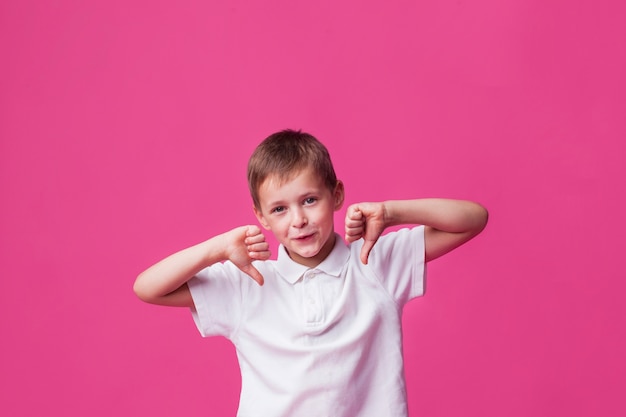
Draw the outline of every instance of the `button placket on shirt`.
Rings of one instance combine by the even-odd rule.
[[[304,297],[305,311],[307,324],[313,324],[321,322],[323,319],[323,304],[321,303],[318,282],[315,278],[318,273],[315,271],[307,271],[304,276]]]

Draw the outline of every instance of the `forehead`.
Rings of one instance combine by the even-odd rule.
[[[326,189],[325,184],[321,176],[316,173],[312,168],[306,168],[286,175],[270,174],[260,185],[258,191],[259,197],[261,201],[266,201],[307,194],[313,192],[319,192]]]

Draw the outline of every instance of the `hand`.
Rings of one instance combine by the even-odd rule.
[[[255,260],[267,260],[270,256],[269,245],[258,226],[249,225],[240,227],[232,230],[229,234],[229,239],[230,243],[227,246],[227,258],[243,272],[248,275],[260,285],[263,285],[264,279],[260,272],[251,264]]]
[[[380,236],[387,226],[386,219],[385,207],[383,203],[358,203],[350,206],[347,210],[345,222],[345,240],[350,243],[363,237],[364,241],[360,256],[362,263],[367,264],[369,253]]]

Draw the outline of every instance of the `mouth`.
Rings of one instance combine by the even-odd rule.
[[[310,238],[314,235],[312,232],[311,234],[301,235],[297,236],[291,239],[298,241],[302,241],[306,240]]]

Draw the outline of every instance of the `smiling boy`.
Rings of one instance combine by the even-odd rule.
[[[309,416],[345,417],[366,416],[407,416],[402,352],[401,323],[402,308],[411,299],[423,295],[425,263],[446,253],[471,239],[486,226],[487,210],[474,202],[445,199],[418,199],[353,204],[346,211],[345,242],[335,233],[333,215],[344,204],[344,185],[337,179],[327,149],[310,134],[286,130],[271,135],[258,146],[248,162],[248,178],[254,212],[262,227],[271,232],[280,244],[276,260],[270,260],[269,246],[260,228],[253,225],[238,227],[168,257],[140,274],[135,283],[135,293],[144,301],[157,304],[189,307],[202,336],[224,335],[236,346],[242,377],[242,386],[238,416],[288,417]],[[404,224],[417,226],[382,235],[386,227]]]

